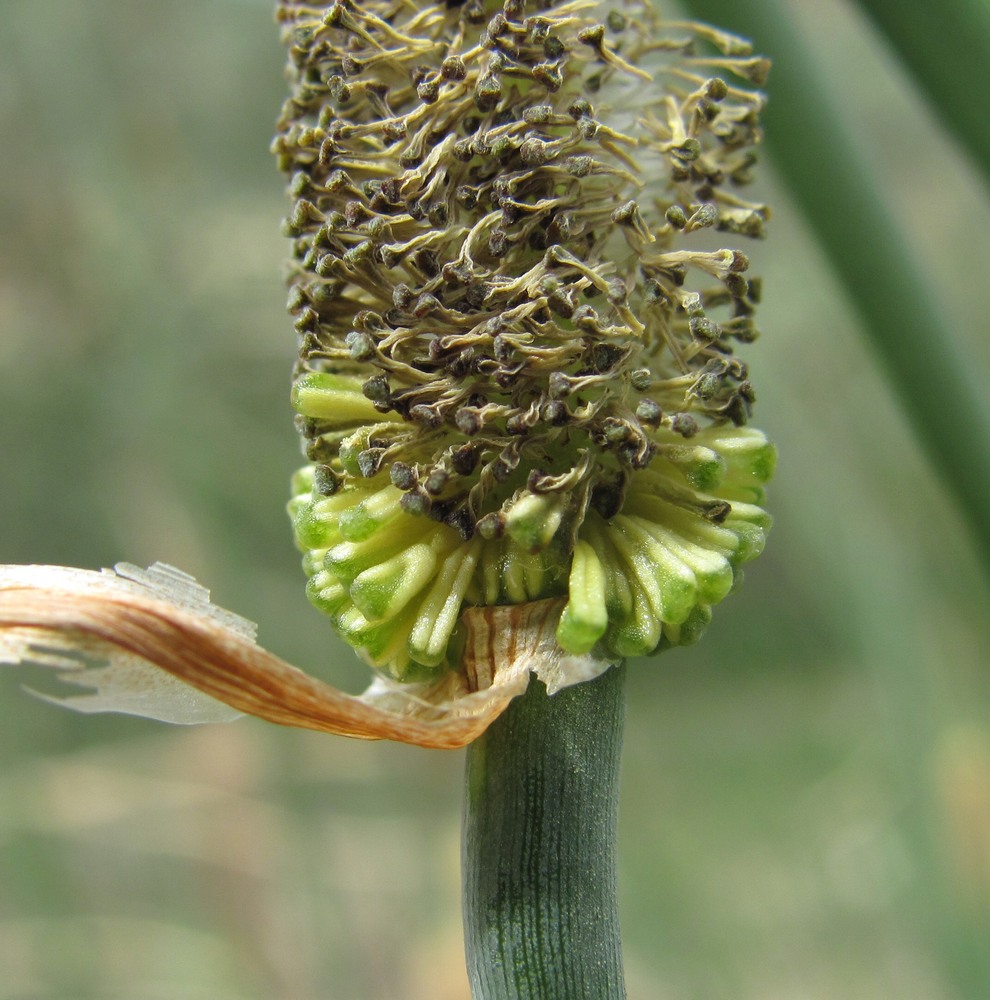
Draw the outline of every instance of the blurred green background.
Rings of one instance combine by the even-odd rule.
[[[974,540],[920,449],[869,349],[850,301],[768,161],[758,188],[776,209],[769,242],[745,248],[765,279],[764,338],[747,352],[760,396],[755,423],[779,441],[782,463],[770,500],[777,522],[767,551],[699,646],[633,665],[630,672],[620,840],[620,886],[630,997],[634,1000],[833,1000],[838,997],[958,1000],[990,996],[990,709],[988,588]],[[266,647],[352,691],[364,686],[365,672],[307,603],[284,509],[289,473],[300,461],[286,394],[294,340],[284,309],[281,181],[266,150],[282,95],[282,55],[269,1],[2,0],[0,71],[0,561],[96,566],[165,560],[198,576],[219,603],[257,621]],[[466,1000],[459,913],[459,819],[462,755],[324,737],[249,721],[186,730],[129,718],[75,716],[23,694],[24,672],[0,671],[0,1000],[316,1000]],[[953,144],[878,36],[845,1],[788,5],[916,257],[974,374],[990,373],[986,299],[990,212],[986,182]]]

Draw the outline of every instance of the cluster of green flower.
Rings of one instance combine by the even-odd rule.
[[[309,581],[309,596],[374,666],[416,680],[457,663],[457,624],[463,607],[566,597],[556,636],[565,651],[623,657],[695,640],[733,583],[738,565],[760,552],[770,520],[759,506],[775,453],[763,435],[745,426],[753,396],[746,365],[733,354],[734,343],[752,341],[759,282],[745,277],[748,259],[736,249],[704,249],[711,231],[761,236],[768,211],[741,198],[759,140],[760,84],[768,66],[741,41],[700,24],[659,23],[649,4],[482,2],[424,4],[339,0],[325,8],[284,0],[278,9],[290,55],[291,96],[283,109],[274,146],[295,203],[284,229],[293,242],[290,308],[301,340],[293,400],[310,465],[296,477],[290,508]]]

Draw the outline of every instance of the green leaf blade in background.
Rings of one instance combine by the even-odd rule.
[[[904,3],[897,0],[859,0],[859,5],[895,49],[946,126],[974,160],[990,189],[990,119],[986,107],[988,85],[987,70],[990,65],[990,6],[983,0],[944,0],[938,3]]]

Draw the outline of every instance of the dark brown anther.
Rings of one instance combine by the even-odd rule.
[[[404,462],[397,461],[392,463],[389,470],[390,480],[392,484],[400,490],[407,491],[415,488],[418,482],[416,471],[412,466]]]
[[[492,230],[488,240],[488,248],[489,252],[493,257],[498,258],[504,257],[508,252],[510,244],[506,232],[499,228]]]
[[[405,121],[401,119],[391,118],[387,118],[382,123],[382,133],[383,137],[387,143],[393,143],[398,141],[405,137],[407,133],[407,126]]]
[[[591,305],[585,304],[578,307],[575,311],[572,318],[574,323],[581,329],[588,333],[599,333],[601,330],[601,326],[598,313]]]
[[[568,114],[574,119],[577,120],[583,117],[593,117],[593,107],[587,99],[582,97],[578,97],[571,102],[567,109]]]
[[[757,339],[759,332],[750,318],[745,318],[733,323],[731,329],[731,334],[739,343],[751,343]],[[738,312],[751,311],[744,303]]]
[[[534,16],[526,19],[524,25],[531,41],[538,44],[542,44],[549,34],[550,23],[545,17],[539,16]]]
[[[464,295],[464,303],[473,310],[483,309],[486,301],[488,292],[486,284],[479,282],[475,282],[466,289]]]
[[[425,490],[432,496],[436,496],[443,492],[449,480],[449,475],[445,470],[438,468],[434,468],[429,474],[425,480],[424,485]]]
[[[364,362],[371,360],[376,354],[376,346],[373,338],[367,333],[359,331],[350,331],[345,338],[345,343],[353,360]]]
[[[479,457],[479,450],[474,444],[464,444],[455,449],[451,454],[451,464],[453,471],[462,476],[468,476],[473,472],[477,465]]]
[[[699,428],[697,423],[693,417],[689,414],[683,412],[674,414],[671,418],[671,430],[685,438],[691,438],[696,434]]]
[[[377,404],[387,404],[389,400],[390,390],[388,376],[383,373],[379,373],[371,377],[364,382],[362,386],[362,391],[366,398]]]
[[[472,436],[480,432],[483,426],[482,420],[480,416],[475,410],[463,407],[455,413],[455,424],[459,431],[467,436]]]
[[[464,18],[469,24],[476,25],[483,24],[487,18],[483,3],[479,0],[468,0],[463,9],[463,14]]]
[[[607,280],[606,296],[609,302],[616,306],[625,305],[627,301],[628,291],[624,282],[621,278],[615,277]]]
[[[523,120],[530,124],[547,124],[554,118],[554,110],[552,106],[547,104],[533,106],[523,110]]]
[[[607,417],[600,423],[600,433],[606,446],[610,447],[627,442],[634,435],[635,430],[631,424],[621,418]]]
[[[552,93],[558,92],[563,82],[563,77],[558,67],[552,63],[540,63],[533,67],[532,73],[534,80]],[[563,52],[563,47],[558,41],[557,43]]]
[[[749,403],[738,391],[731,395],[726,403],[721,407],[719,412],[724,416],[729,418],[734,426],[744,426],[748,420],[749,414]]]
[[[452,378],[457,381],[461,381],[476,370],[475,366],[477,359],[473,348],[465,348],[455,355],[446,365],[446,370]]]
[[[468,185],[460,185],[455,191],[455,198],[459,204],[467,210],[471,210],[475,208],[478,202],[478,190]],[[471,159],[469,154],[468,159]]]
[[[467,69],[463,59],[459,56],[453,55],[446,58],[441,65],[441,75],[445,80],[452,81],[463,81],[467,75]]]
[[[633,225],[639,213],[638,203],[634,200],[629,200],[614,210],[611,215],[612,222],[622,225]]]
[[[627,482],[624,477],[619,479],[612,479],[598,483],[591,489],[590,506],[607,521],[612,519],[620,513],[624,503]]]
[[[412,307],[412,314],[418,319],[424,318],[436,312],[442,305],[434,294],[430,293],[422,293]]]
[[[376,311],[369,309],[364,309],[354,313],[354,324],[356,328],[370,332],[385,332],[387,328],[382,316]]]
[[[426,207],[421,199],[410,200],[406,205],[406,210],[412,219],[416,221],[423,221],[426,217]]]
[[[747,297],[749,289],[749,284],[745,278],[740,274],[735,272],[730,272],[725,276],[724,283],[727,289],[734,298],[743,299]]]
[[[503,12],[500,11],[495,13],[489,21],[486,29],[489,35],[493,39],[497,39],[504,33],[507,27],[507,21]]]
[[[644,398],[637,404],[636,413],[637,418],[645,425],[654,429],[659,427],[663,414],[660,406],[652,399]]]
[[[605,24],[596,24],[580,30],[577,37],[583,43],[596,50],[600,51],[603,44],[605,32]]]
[[[554,485],[552,476],[548,476],[542,469],[532,469],[527,478],[526,488],[533,493],[540,494],[552,491]]]
[[[645,438],[642,434],[638,434],[636,439],[619,448],[620,461],[634,470],[641,470],[646,468],[658,451],[658,446]]]
[[[506,18],[512,21],[519,22],[525,10],[525,0],[504,0],[503,7],[503,11]]]
[[[363,70],[363,66],[360,62],[349,55],[345,54],[342,58],[341,63],[341,68],[342,72],[345,76],[352,77],[356,76]]]
[[[400,499],[400,507],[407,513],[419,516],[432,514],[431,501],[428,495],[423,491],[419,489],[413,489],[404,493]]]
[[[328,81],[329,91],[332,99],[340,104],[345,104],[351,99],[351,89],[345,81],[343,77],[339,75],[333,75]]]
[[[474,102],[478,109],[483,112],[493,111],[501,96],[501,85],[497,77],[490,75],[486,75],[479,80],[475,87]]]
[[[380,471],[385,457],[385,450],[381,448],[369,448],[360,452],[357,459],[358,467],[362,476],[366,478],[372,478]]]
[[[612,344],[598,343],[593,345],[590,351],[589,363],[594,372],[601,374],[608,372],[626,356],[626,349]]]
[[[540,412],[541,417],[544,422],[552,426],[562,426],[568,423],[571,417],[568,407],[560,399],[550,399],[542,408]]]
[[[548,382],[548,388],[551,399],[558,400],[562,399],[569,395],[571,386],[569,377],[563,373],[555,371],[551,373]]]
[[[519,365],[511,369],[503,368],[496,369],[493,374],[493,381],[502,389],[509,390],[516,384],[517,378],[524,365]]]
[[[512,361],[515,355],[515,349],[513,344],[501,334],[497,334],[494,338],[492,346],[495,359],[503,364]]]
[[[519,452],[510,447],[506,447],[500,452],[498,457],[490,464],[491,473],[496,482],[504,482],[508,480],[519,464],[520,458]]]
[[[704,316],[692,317],[689,321],[689,326],[692,336],[698,341],[711,343],[716,341],[722,336],[722,331],[719,324]]]
[[[321,437],[317,437],[307,441],[304,450],[308,460],[315,463],[328,463],[337,457],[338,448],[336,444],[328,441]]]
[[[432,278],[438,276],[440,268],[436,254],[429,250],[424,249],[416,252],[413,258],[415,264],[427,277]]]
[[[342,478],[328,465],[323,464],[314,466],[313,481],[313,493],[321,496],[329,496],[338,492],[342,484]]]
[[[626,17],[617,10],[613,10],[608,13],[606,20],[609,29],[614,33],[618,33],[624,31],[628,24]]]
[[[582,116],[576,120],[576,126],[579,133],[583,139],[588,140],[594,139],[598,132],[600,127],[599,123],[595,120],[586,116]]]
[[[640,392],[648,391],[652,388],[653,382],[653,374],[649,368],[638,368],[631,371],[629,375],[630,383],[634,389]]]
[[[444,519],[444,523],[449,527],[457,531],[463,541],[469,541],[473,536],[475,531],[476,523],[474,518],[466,507],[460,506],[449,512]]]
[[[295,330],[300,333],[310,332],[314,332],[318,329],[319,323],[319,315],[315,310],[308,306],[299,312],[295,319],[294,326]]]
[[[549,151],[548,143],[536,137],[530,137],[522,142],[519,148],[519,155],[524,165],[531,167],[541,166],[548,162],[551,158]]]
[[[505,426],[507,434],[518,436],[524,435],[528,432],[532,425],[533,421],[528,417],[528,413],[515,414],[507,418]]]
[[[393,289],[392,298],[393,303],[396,308],[404,310],[409,308],[415,299],[415,293],[407,284],[399,282]]]
[[[476,528],[478,535],[486,540],[491,540],[499,538],[503,536],[505,532],[505,516],[499,511],[493,511],[484,515],[477,521]]]
[[[584,155],[582,156],[572,156],[565,159],[562,164],[563,168],[576,177],[581,178],[589,175],[594,169],[596,162],[592,157]]]
[[[563,257],[554,251],[562,249],[559,245],[565,243],[571,235],[571,223],[569,215],[564,211],[558,211],[548,224],[546,232],[546,240],[549,245],[548,256],[552,256],[549,262],[556,263],[563,262]]]
[[[455,286],[464,286],[469,285],[473,277],[473,272],[469,264],[465,261],[455,261],[445,264],[441,270],[441,274],[444,280],[448,285]]]
[[[422,82],[417,86],[417,96],[426,104],[430,105],[435,103],[438,99],[440,91],[440,85],[438,80],[434,79],[430,79]]]
[[[533,250],[539,252],[545,250],[547,245],[545,233],[538,229],[531,229],[528,234],[527,241],[528,246]],[[541,320],[536,320],[536,314],[534,314],[534,318],[538,323]]]
[[[701,512],[703,517],[710,522],[714,524],[722,524],[731,512],[731,504],[725,501],[712,501],[704,505]]]
[[[443,416],[441,412],[433,406],[424,404],[417,404],[409,408],[409,419],[429,429],[438,429],[443,423]]]

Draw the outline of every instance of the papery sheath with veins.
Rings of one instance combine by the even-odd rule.
[[[739,566],[760,552],[770,520],[760,505],[775,455],[763,434],[746,426],[754,393],[736,346],[752,341],[759,283],[746,277],[746,255],[723,245],[724,235],[761,236],[768,210],[739,196],[754,160],[767,64],[738,39],[698,24],[660,21],[649,4],[627,3],[337,2],[327,8],[283,0],[277,9],[290,55],[291,96],[283,108],[274,147],[295,203],[284,230],[294,243],[289,305],[301,343],[292,396],[309,464],[296,475],[290,508],[313,602],[371,665],[402,680],[428,680],[459,663],[462,609],[557,599],[556,641],[566,652],[618,659],[696,640],[739,577]]]

